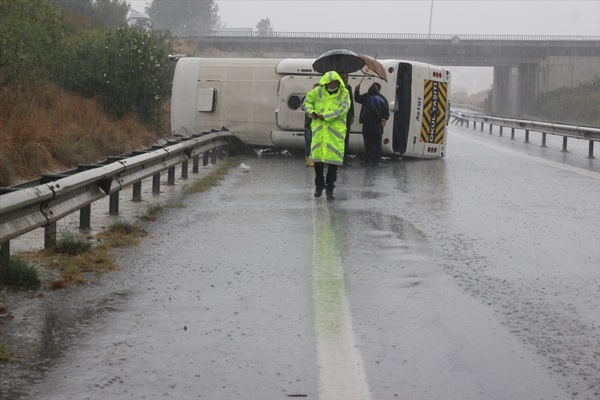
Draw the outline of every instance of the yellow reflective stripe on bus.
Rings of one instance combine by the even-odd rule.
[[[440,144],[444,143],[444,138],[446,114],[447,96],[447,83],[428,80],[425,80],[424,87],[424,97],[423,116],[420,140],[422,142]]]

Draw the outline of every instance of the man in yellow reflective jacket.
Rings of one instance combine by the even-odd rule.
[[[343,164],[343,159],[345,150],[346,120],[350,105],[349,93],[344,84],[342,79],[336,71],[330,71],[325,73],[319,81],[319,85],[308,93],[304,101],[304,108],[308,116],[312,118],[311,128],[312,132],[311,151],[309,159],[315,163],[315,188],[314,197],[320,197],[324,189],[326,190],[326,197],[330,200],[334,199],[333,191],[337,175],[338,166]],[[324,164],[328,164],[326,178],[324,174]]]

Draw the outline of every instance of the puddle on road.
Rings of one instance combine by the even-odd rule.
[[[0,363],[0,399],[13,399],[28,398],[30,387],[41,382],[45,375],[60,360],[82,341],[102,327],[103,322],[110,313],[126,308],[129,296],[127,292],[110,292],[98,298],[92,298],[99,293],[93,292],[91,297],[89,287],[68,288],[69,293],[56,292],[50,293],[42,299],[30,296],[21,298],[21,304],[12,304],[18,310],[13,321],[5,326],[3,338],[8,347],[14,351],[16,360],[10,362]]]

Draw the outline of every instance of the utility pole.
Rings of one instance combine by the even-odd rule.
[[[431,34],[432,17],[433,13],[433,0],[431,0],[430,11],[430,16],[429,27],[428,38],[430,38]]]

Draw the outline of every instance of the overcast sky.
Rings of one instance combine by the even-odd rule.
[[[260,1],[246,0],[217,0],[221,21],[229,28],[254,28],[261,19],[268,17],[275,31],[286,32],[342,32],[365,33],[404,33],[425,34],[429,32],[431,15],[431,34],[486,34],[509,35],[585,35],[600,36],[600,0],[389,0],[385,1],[367,0],[264,0]],[[129,1],[133,8],[143,11],[146,1]]]

